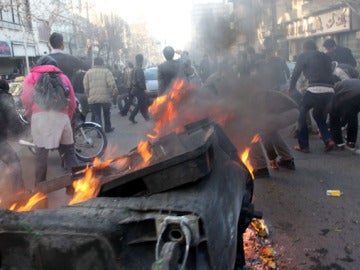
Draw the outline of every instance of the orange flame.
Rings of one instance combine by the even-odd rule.
[[[34,195],[27,201],[25,205],[18,205],[18,203],[14,203],[10,206],[9,210],[11,210],[19,212],[31,211],[35,205],[39,203],[41,201],[47,198],[48,197],[44,194],[39,192]]]
[[[250,148],[251,147],[247,147],[244,151],[244,152],[239,155],[241,156],[239,156],[242,161],[245,165],[249,171],[252,177],[252,179],[254,179],[254,175],[253,173],[254,169],[250,162],[249,158]]]
[[[254,136],[251,141],[251,145],[252,144],[259,142],[260,138],[260,136],[261,135],[258,134],[254,135]]]
[[[181,115],[179,112],[179,105],[190,92],[195,89],[195,86],[189,84],[184,80],[177,79],[174,82],[168,94],[160,96],[156,99],[149,108],[149,112],[153,117],[155,121],[155,126],[153,130],[154,134],[148,134],[147,136],[152,139],[155,139],[162,135],[162,133],[166,127],[170,124],[174,124],[174,120]],[[179,124],[172,128],[171,127],[171,131],[179,132],[183,129],[183,125]]]
[[[86,169],[84,178],[81,179],[74,182],[73,183],[72,185],[75,191],[75,194],[71,200],[70,199],[69,205],[71,205],[85,201],[95,197],[98,193],[100,188],[100,180],[95,177],[93,177],[93,168],[91,168],[87,167]]]
[[[250,149],[250,147],[247,147],[240,155],[239,153],[239,157],[242,161],[249,171],[252,177],[252,179],[254,179],[254,175],[253,173],[254,169],[249,159]],[[258,134],[256,134],[252,139],[250,143],[251,144],[257,143],[260,139],[260,135]]]
[[[141,166],[147,166],[150,162],[151,156],[152,158],[152,153],[150,151],[150,145],[149,141],[141,141],[138,145],[137,150],[138,152],[141,156],[144,162]]]

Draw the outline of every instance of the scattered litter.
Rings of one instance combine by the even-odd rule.
[[[243,236],[244,238],[244,248],[246,260],[246,269],[256,270],[271,269],[287,269],[285,261],[280,261],[280,254],[277,254],[275,250],[272,246],[272,242],[269,238],[269,234],[267,226],[265,224],[264,220],[254,218],[251,223],[251,226],[248,227]]]
[[[340,197],[343,193],[339,190],[327,190],[326,193],[327,196],[336,197]]]

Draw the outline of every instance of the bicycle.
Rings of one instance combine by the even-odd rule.
[[[75,153],[78,159],[85,162],[91,162],[96,157],[100,158],[104,153],[107,146],[107,138],[104,131],[103,132],[102,126],[97,123],[89,121],[86,121],[86,116],[82,112],[81,105],[77,99],[76,101],[77,107],[74,114],[73,121],[73,131],[74,139]],[[29,140],[20,139],[19,144],[27,146],[32,153],[35,154],[35,144],[32,143],[31,137]],[[24,114],[19,111],[19,116],[23,123],[30,128],[30,121],[26,118]]]

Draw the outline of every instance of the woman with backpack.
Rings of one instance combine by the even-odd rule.
[[[56,60],[49,56],[43,56],[37,62],[37,64],[26,77],[23,84],[23,92],[21,96],[21,100],[27,117],[31,120],[31,134],[36,147],[35,184],[46,180],[48,153],[50,149],[58,149],[63,159],[66,170],[79,165],[75,154],[73,134],[71,122],[76,106],[75,96],[73,88],[69,79],[57,66]]]

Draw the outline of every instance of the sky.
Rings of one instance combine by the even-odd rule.
[[[111,0],[96,0],[103,4],[101,6],[109,11],[119,14],[127,23],[141,22],[145,21],[148,27],[149,32],[164,45],[171,45],[177,50],[183,50],[191,38],[191,12],[192,2],[196,1],[196,3],[218,2],[223,0],[119,0],[115,1]]]

